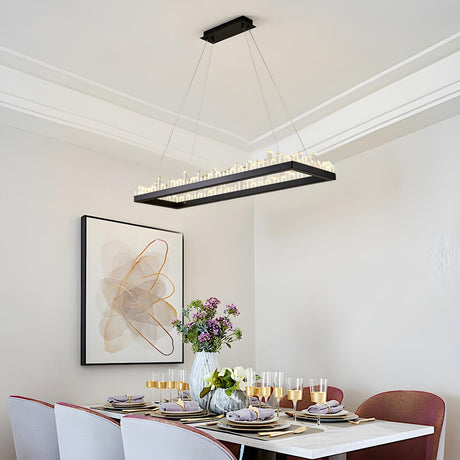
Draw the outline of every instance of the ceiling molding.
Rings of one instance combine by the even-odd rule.
[[[0,65],[0,107],[24,116],[29,127],[31,117],[39,120],[42,127],[45,123],[63,127],[64,140],[70,129],[80,134],[72,137],[72,143],[79,137],[82,145],[94,145],[96,137],[101,140],[97,142],[100,151],[112,152],[115,144],[119,144],[118,156],[135,157],[137,161],[151,164],[159,160],[171,129],[171,124],[157,119],[144,113],[70,87],[13,67]],[[403,67],[407,70],[407,64],[396,65],[382,76],[376,76],[315,109],[308,116],[315,120],[299,131],[308,150],[315,150],[319,154],[325,154],[424,111],[458,97],[460,93],[460,52],[456,52],[394,82],[356,100],[356,94],[398,71]],[[244,162],[249,155],[247,150],[236,147],[234,142],[222,142],[205,135],[200,129],[193,164],[196,168],[213,166],[224,167],[235,161]],[[189,164],[195,127],[191,130],[181,127],[176,130],[173,142],[168,151],[167,157],[185,166]],[[438,52],[448,46],[458,43],[460,33],[440,45],[413,58],[412,63]],[[291,134],[281,140],[282,150],[287,152],[299,150],[299,141]],[[248,143],[254,157],[260,157],[263,144],[260,138],[256,144]],[[21,124],[21,116],[10,117]],[[50,133],[57,130],[49,128]],[[332,108],[339,108],[331,113]]]
[[[165,109],[159,106],[57,67],[18,52],[0,45],[0,63],[13,69],[26,73],[53,84],[77,91],[83,94],[120,107],[169,125],[174,123],[177,113]],[[336,96],[312,108],[297,116],[293,120],[299,130],[340,109],[453,53],[460,49],[460,31],[378,74],[373,76]],[[257,149],[263,149],[272,140],[272,132],[268,131],[254,139],[248,139],[216,126],[200,122],[199,132],[202,136],[219,141],[250,153]],[[197,120],[186,116],[181,116],[178,123],[179,127],[187,131],[195,133]],[[291,124],[287,122],[275,128],[278,139],[287,138],[293,131]]]
[[[332,113],[374,92],[408,76],[460,50],[460,31],[397,64],[373,76],[349,89],[293,118],[296,127],[299,130]],[[264,147],[272,142],[273,133],[268,131],[250,142],[251,150]],[[280,139],[286,138],[294,132],[291,124],[288,120],[286,123],[275,128],[275,132]]]
[[[326,116],[304,128],[299,133],[306,146],[307,150],[314,151],[319,155],[324,155],[387,127],[401,122],[422,112],[430,110],[434,107],[459,98],[460,94],[460,51],[459,51],[386,87],[372,93]],[[292,134],[281,142],[284,151],[289,152],[301,149],[298,137]],[[253,152],[252,158],[259,156],[258,150]],[[435,112],[442,118],[442,111]],[[458,112],[460,113],[460,103],[457,103]]]
[[[108,145],[118,142],[124,146],[129,159],[129,147],[145,152],[145,162],[151,164],[151,157],[160,158],[164,150],[166,141],[171,129],[171,125],[118,105],[82,93],[12,68],[0,65],[0,107],[28,115],[47,122],[79,130],[82,134],[82,144],[85,132],[92,136],[97,135],[110,141]],[[226,164],[228,156],[242,161],[247,158],[247,153],[234,147],[199,134],[197,138],[197,154],[193,157],[195,167],[211,162],[217,166]],[[173,142],[168,149],[167,156],[188,165],[190,159],[194,133],[177,127]]]
[[[168,124],[172,125],[177,117],[177,113],[163,108],[147,101],[91,80],[23,54],[4,46],[0,46],[0,64],[26,73],[44,80],[79,92],[130,110]],[[199,130],[202,135],[242,149],[247,148],[250,140],[221,128],[200,121]],[[192,132],[196,131],[197,120],[193,118],[182,115],[179,120],[177,126]]]

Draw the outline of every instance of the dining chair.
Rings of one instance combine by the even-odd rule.
[[[374,417],[378,419],[390,421],[434,426],[434,433],[430,435],[348,453],[347,460],[378,460],[382,459],[403,460],[439,460],[443,459],[444,441],[442,434],[445,416],[445,403],[438,395],[421,391],[398,390],[385,392],[372,396],[361,404],[355,413],[361,417]]]
[[[53,405],[43,401],[16,395],[10,395],[8,399],[10,418],[17,460],[59,460],[59,456],[58,443]]]
[[[310,398],[310,390],[308,386],[303,387],[302,399],[297,402],[297,410],[300,411],[306,409],[313,404]],[[335,387],[329,386],[327,389],[326,397],[327,401],[336,400],[341,404],[343,400],[343,391],[340,389]],[[285,408],[293,408],[293,405],[291,401],[287,399],[287,396],[284,396],[280,401],[280,407]]]
[[[124,460],[123,446],[120,426],[119,422],[89,409],[75,405],[59,402],[55,406],[56,425],[60,456],[60,460]]]
[[[139,415],[129,415],[122,418],[121,425],[125,455],[126,460],[148,460],[152,459],[171,460],[201,460],[205,459],[220,460],[236,460],[235,456],[221,443],[209,434],[192,427],[170,420],[155,419]]]

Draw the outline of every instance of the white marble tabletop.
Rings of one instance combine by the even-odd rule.
[[[266,441],[242,436],[223,431],[207,430],[205,424],[200,423],[190,425],[205,430],[219,440],[231,442],[269,451],[311,459],[326,457],[333,459],[344,459],[346,452],[432,434],[435,429],[431,426],[409,424],[377,420],[357,425],[353,425],[349,423],[324,423],[320,426],[321,432],[276,438]],[[119,419],[128,414],[109,411],[99,411],[110,417]],[[314,424],[297,420],[298,425],[317,426]],[[292,423],[293,419],[283,415],[281,418]]]

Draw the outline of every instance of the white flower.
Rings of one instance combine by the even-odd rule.
[[[241,382],[245,380],[247,375],[246,371],[243,367],[239,366],[238,366],[233,369],[232,368],[231,375],[232,379],[236,382]]]

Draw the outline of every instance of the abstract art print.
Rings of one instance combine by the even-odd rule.
[[[172,319],[182,318],[183,296],[183,237],[181,233],[90,216],[81,216],[82,261],[81,300],[81,365],[176,363],[183,363],[183,346],[181,338],[171,324]]]

